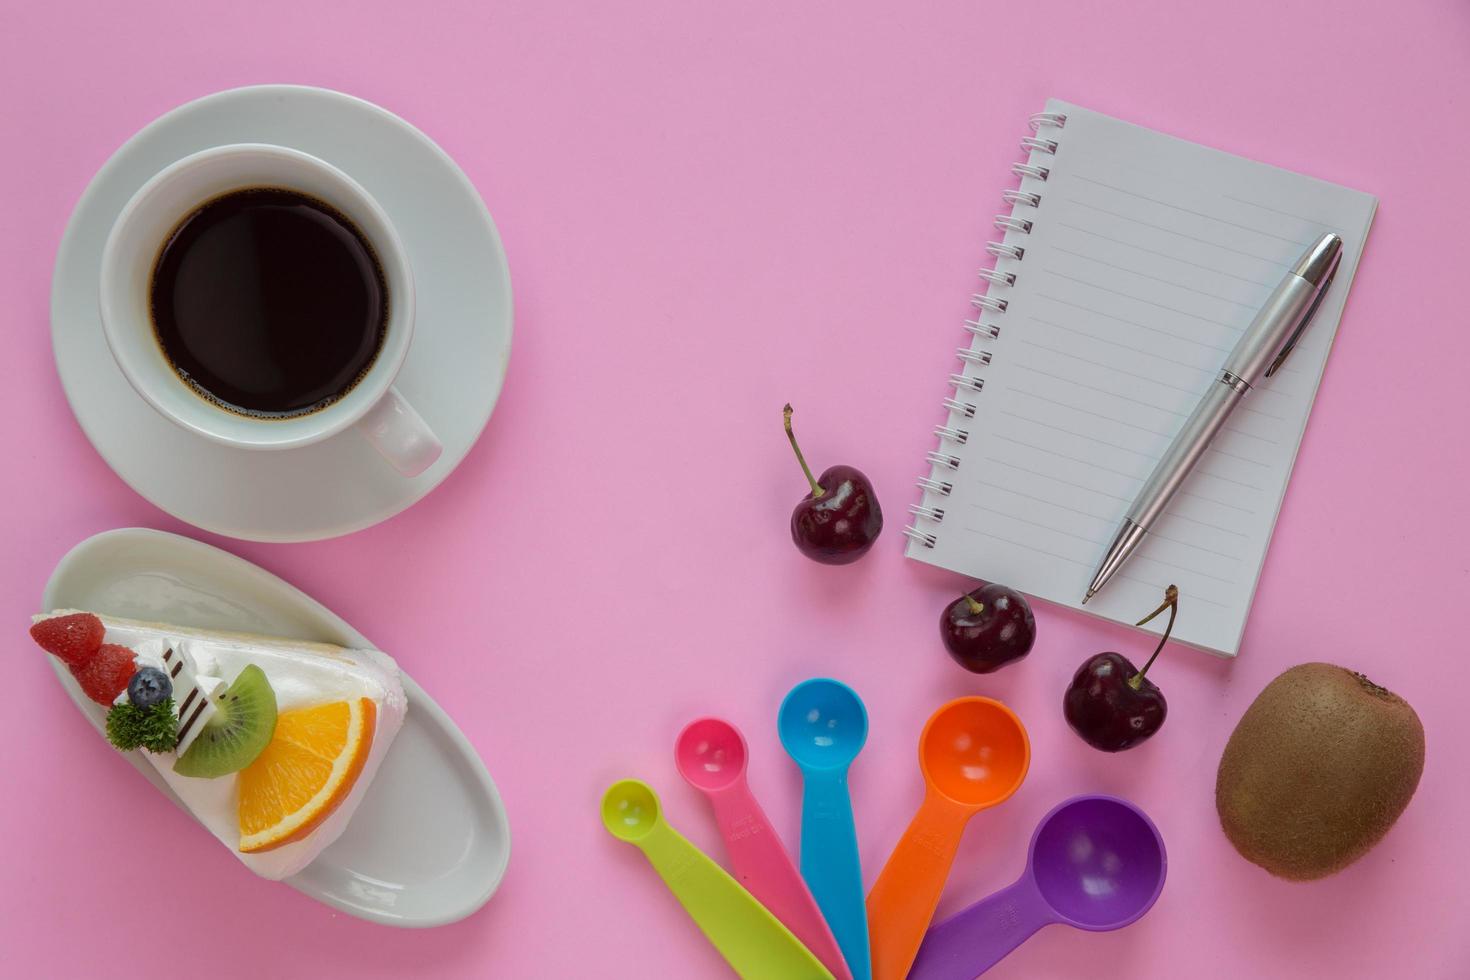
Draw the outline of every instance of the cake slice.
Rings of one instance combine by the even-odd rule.
[[[108,708],[107,735],[121,751],[141,751],[185,806],[250,869],[266,878],[281,879],[301,870],[342,833],[404,720],[407,704],[395,661],[378,651],[137,621],[73,610],[57,610],[35,618],[30,632],[40,646],[67,664],[86,696]]]

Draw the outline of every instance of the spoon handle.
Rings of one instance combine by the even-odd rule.
[[[726,789],[708,794],[723,838],[734,877],[779,920],[840,980],[850,980],[850,975],[835,938],[810,892],[768,818],[746,783],[742,780]]]
[[[741,977],[760,980],[833,980],[831,973],[761,904],[717,864],[666,823],[660,822],[657,828],[638,843],[651,864],[708,939]]]
[[[845,770],[812,770],[803,771],[803,793],[800,859],[801,872],[833,933],[855,980],[872,980],[869,937],[859,854]]]
[[[1054,921],[1054,914],[1042,898],[1028,872],[1014,884],[975,903],[932,927],[927,934],[909,973],[909,980],[972,980],[987,971],[1043,926]]]
[[[873,973],[875,980],[904,980],[929,926],[956,853],[964,827],[972,812],[930,791],[894,849],[868,896],[867,905],[871,934]]]

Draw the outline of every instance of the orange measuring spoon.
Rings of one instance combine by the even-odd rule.
[[[928,720],[919,739],[919,761],[926,788],[924,801],[886,863],[867,899],[873,980],[903,980],[913,962],[935,910],[965,826],[974,814],[1007,800],[1023,782],[1029,767],[1030,751],[1027,733],[1015,713],[994,699],[976,696],[956,699],[940,707]]]

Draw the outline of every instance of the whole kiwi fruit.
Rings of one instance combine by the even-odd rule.
[[[1406,701],[1355,672],[1325,663],[1306,663],[1291,668],[1269,683],[1241,717],[1224,750],[1217,775],[1216,805],[1224,832],[1242,856],[1280,878],[1301,881],[1318,879],[1342,870],[1376,845],[1401,815],[1418,787],[1425,759],[1424,730],[1416,713]]]

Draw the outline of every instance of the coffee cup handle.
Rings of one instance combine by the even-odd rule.
[[[370,443],[404,477],[414,477],[422,473],[442,455],[443,446],[419,414],[401,395],[396,388],[390,387],[384,395],[357,424]]]

